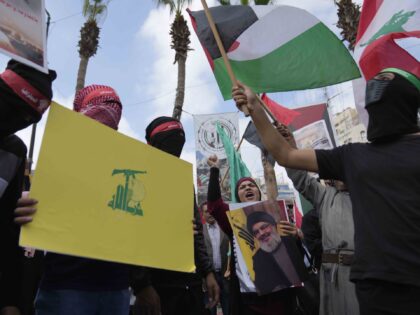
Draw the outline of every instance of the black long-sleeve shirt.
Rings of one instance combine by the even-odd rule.
[[[4,188],[2,194],[0,194],[0,293],[0,309],[5,306],[13,306],[20,307],[21,299],[20,284],[21,286],[21,272],[22,252],[18,245],[19,231],[19,227],[13,223],[14,214],[14,210],[22,192],[24,175],[26,152],[26,146],[17,136],[13,135],[0,139],[0,178]]]
[[[321,258],[323,249],[322,244],[322,233],[320,225],[319,220],[318,212],[314,209],[312,209],[303,216],[301,229],[304,235],[304,239],[303,241],[310,253],[312,257],[312,261],[315,267],[319,270],[321,263]]]
[[[198,235],[194,235],[194,256],[196,268],[196,273],[188,273],[171,271],[159,269],[138,267],[133,267],[131,274],[131,285],[135,293],[150,284],[157,287],[188,287],[202,285],[202,279],[209,273],[213,271],[213,264],[207,253],[203,237],[201,220],[194,194],[194,219],[199,231]]]

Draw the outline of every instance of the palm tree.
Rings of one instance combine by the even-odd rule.
[[[272,0],[254,0],[254,4],[257,5],[267,5],[272,3]],[[231,1],[229,0],[218,0],[218,2],[222,5],[231,5]],[[250,1],[248,0],[240,0],[240,4],[243,5],[249,5],[250,3]]]
[[[99,39],[100,29],[98,25],[99,20],[106,12],[109,1],[97,0],[84,0],[82,12],[86,20],[80,31],[80,39],[78,44],[79,50],[80,61],[77,78],[76,92],[83,88],[85,84],[85,80],[89,59],[95,55],[99,46]]]
[[[349,43],[349,49],[354,50],[356,40],[359,21],[360,16],[361,12],[360,5],[353,3],[352,0],[334,0],[334,1],[338,8],[337,11],[338,17],[339,17],[337,25],[342,31],[341,32],[342,38]]]
[[[156,0],[159,5],[169,6],[171,14],[175,13],[175,17],[170,29],[171,41],[171,48],[175,50],[175,55],[174,64],[178,62],[178,79],[173,113],[172,117],[180,120],[181,117],[185,94],[186,68],[186,63],[188,51],[191,50],[190,46],[190,32],[187,23],[182,14],[182,10],[184,6],[190,4],[193,0]]]

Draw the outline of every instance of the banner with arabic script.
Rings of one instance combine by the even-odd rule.
[[[239,113],[220,113],[222,114],[200,115],[194,115],[195,137],[196,153],[197,175],[197,180],[198,202],[200,204],[207,200],[207,193],[210,171],[207,161],[208,157],[214,154],[218,156],[220,163],[220,173],[223,178],[228,170],[228,163],[223,143],[217,132],[216,124],[218,121],[220,125],[224,130],[234,145],[238,145],[239,139]],[[230,200],[229,174],[228,174],[222,185],[222,195],[225,200]]]

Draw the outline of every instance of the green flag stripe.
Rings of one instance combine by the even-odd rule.
[[[300,35],[262,58],[245,61],[231,61],[232,68],[236,75],[237,79],[249,86],[257,93],[298,90],[321,87],[348,81],[360,77],[360,73],[358,67],[346,48],[324,24],[320,23]],[[222,59],[222,57],[214,60],[214,71],[216,79],[225,100],[231,99],[231,83]]]
[[[231,200],[235,202],[239,202],[239,200],[236,200],[235,191],[236,184],[239,179],[245,177],[250,177],[251,175],[247,167],[244,162],[243,162],[239,153],[235,148],[231,140],[220,125],[218,122],[216,126],[218,134],[221,139],[224,146],[230,169],[229,170],[230,179],[231,195]]]

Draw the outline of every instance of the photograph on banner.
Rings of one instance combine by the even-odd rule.
[[[221,176],[225,175],[229,167],[224,147],[217,131],[216,125],[217,121],[231,140],[234,145],[238,145],[239,139],[239,113],[220,113],[222,114],[198,115],[194,115],[195,138],[197,173],[197,199],[199,205],[206,201],[207,201],[207,194],[210,171],[207,161],[208,157],[215,154],[218,158],[220,163],[220,172]],[[230,187],[229,174],[228,174],[222,185],[222,196],[224,200],[230,200]]]
[[[191,220],[194,208],[192,187],[193,181],[191,164],[173,156],[120,133],[85,116],[53,103],[50,109],[36,170],[29,196],[38,200],[37,211],[32,222],[22,227],[20,245],[62,254],[177,271],[194,272],[193,236]]]
[[[335,131],[332,124],[332,121],[329,114],[327,104],[316,104],[318,105],[313,105],[295,108],[292,110],[299,112],[301,115],[296,116],[293,120],[288,126],[293,133],[298,130],[321,120],[325,122],[326,129],[329,136],[328,139],[330,139],[333,147],[337,146],[335,139]]]
[[[247,262],[246,262],[241,250],[237,236],[236,236],[234,232],[233,239],[233,244],[232,253],[235,258],[235,269],[237,278],[238,278],[240,290],[243,293],[256,292],[254,281],[254,274],[252,269],[248,269]],[[244,208],[244,207],[258,203],[260,201],[252,201],[254,202],[236,203],[229,203],[229,207],[230,211]],[[248,248],[244,246],[244,252],[246,253]],[[252,258],[252,251],[247,256]],[[250,262],[248,265],[252,266]],[[231,225],[233,223],[230,221]]]
[[[241,252],[247,266],[249,273],[258,293],[262,295],[292,287],[302,286],[302,283],[306,276],[306,272],[302,256],[297,246],[295,238],[291,236],[281,236],[278,227],[281,221],[288,221],[288,216],[284,199],[276,202],[272,201],[265,201],[246,206],[240,209],[232,210],[228,212],[228,217]]]
[[[305,149],[309,148],[316,149],[332,149],[333,147],[332,141],[330,136],[328,132],[326,124],[324,120],[319,120],[308,125],[293,132],[295,138],[296,144],[299,149]]]
[[[47,73],[46,42],[46,33],[45,10],[44,0],[32,0],[28,1],[18,0],[0,0],[0,51],[16,60],[39,70]]]
[[[286,200],[285,202],[286,206],[286,211],[287,221],[292,222],[290,223],[296,224],[296,210],[295,206],[294,199],[290,200]]]

